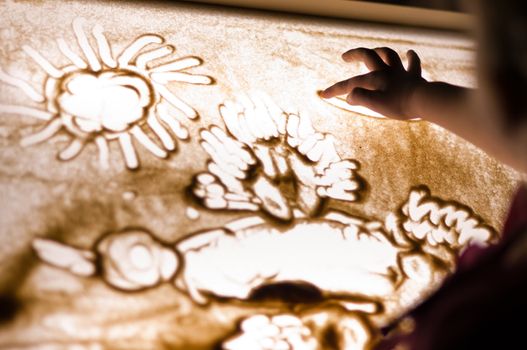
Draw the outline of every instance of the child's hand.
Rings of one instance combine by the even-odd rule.
[[[416,87],[427,81],[421,77],[421,68],[419,56],[412,50],[407,51],[408,67],[405,69],[398,54],[390,48],[383,47],[374,49],[358,48],[349,50],[341,56],[345,62],[349,62],[358,60],[364,62],[370,71],[366,74],[352,77],[337,83],[319,93],[322,98],[330,98],[340,95],[347,94],[347,102],[352,105],[362,105],[390,118],[399,119],[409,119],[418,117],[411,105],[411,97]]]

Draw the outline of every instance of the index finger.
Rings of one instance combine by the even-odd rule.
[[[378,54],[378,53],[371,49],[363,48],[358,48],[352,49],[346,52],[342,56],[343,60],[347,62],[356,61],[361,61],[365,63],[368,68],[373,71],[382,69],[387,68],[387,66]]]
[[[380,88],[382,84],[379,74],[374,72],[370,72],[362,75],[355,76],[345,80],[338,82],[324,90],[318,92],[320,97],[328,99],[333,97],[350,93],[355,87],[360,87],[371,90],[375,90]]]

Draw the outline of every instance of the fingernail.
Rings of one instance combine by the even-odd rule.
[[[324,98],[325,98],[325,94],[326,94],[325,90],[318,90],[317,93],[319,97]]]

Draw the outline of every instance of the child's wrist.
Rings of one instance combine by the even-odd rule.
[[[403,107],[404,114],[408,119],[417,118],[422,118],[423,111],[421,105],[423,93],[427,90],[430,84],[428,81],[423,79],[416,82],[408,87],[406,102]]]

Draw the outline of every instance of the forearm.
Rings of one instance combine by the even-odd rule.
[[[499,118],[492,118],[486,113],[481,113],[476,107],[475,103],[477,91],[440,82],[422,82],[416,86],[408,99],[407,106],[408,114],[430,121],[447,129],[479,147],[502,162],[512,166],[521,171],[527,172],[527,161],[518,144],[520,140],[516,140],[511,137],[499,122]]]
[[[472,127],[475,123],[479,121],[472,109],[471,100],[474,91],[470,89],[448,84],[441,82],[427,82],[425,81],[416,85],[409,96],[406,109],[408,110],[407,114],[435,123],[465,138],[470,138],[474,131]]]

